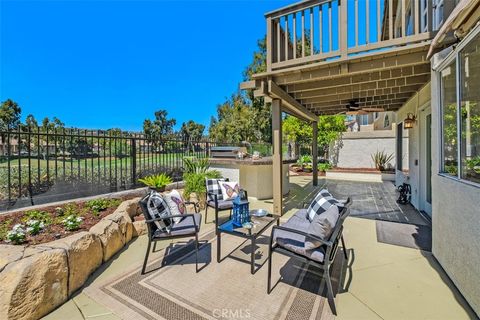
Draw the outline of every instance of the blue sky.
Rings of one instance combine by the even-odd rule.
[[[177,119],[177,128],[185,121],[192,119],[208,125],[212,115],[216,115],[216,107],[237,90],[244,69],[251,61],[258,40],[264,36],[266,28],[264,13],[294,2],[281,0],[267,1],[244,0],[192,1],[22,1],[0,0],[0,101],[10,98],[21,104],[23,118],[30,113],[38,119],[56,116],[69,126],[103,129],[117,127],[127,130],[141,130],[144,118],[151,117],[157,109],[166,109],[171,117]],[[365,1],[359,1],[359,16],[365,16]],[[353,6],[349,5],[348,21],[354,21]],[[333,49],[338,46],[337,32],[334,32]],[[365,43],[365,31],[359,35],[359,43]],[[372,39],[376,39],[376,29],[371,27]],[[353,45],[354,37],[348,35],[349,46]],[[334,4],[333,21],[338,13]],[[371,16],[371,26],[375,25],[375,16]],[[370,0],[372,9],[376,1]],[[349,23],[349,31],[355,26]],[[329,44],[324,40],[323,47]]]
[[[292,1],[57,1],[7,1],[1,0],[0,67],[0,101],[11,98],[21,104],[23,117],[31,113],[38,119],[56,116],[70,126],[86,128],[102,128],[119,127],[125,130],[140,130],[145,117],[153,117],[154,110],[165,109],[178,121],[177,126],[190,119],[207,124],[216,112],[216,106],[237,90],[244,68],[251,60],[257,41],[265,32],[265,12],[287,4]]]

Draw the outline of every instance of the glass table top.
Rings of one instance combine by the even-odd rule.
[[[251,222],[252,228],[247,228],[240,226],[238,226],[233,223],[233,219],[227,221],[218,226],[219,231],[224,232],[235,234],[238,234],[242,236],[254,236],[258,235],[262,233],[274,222],[280,217],[276,216],[278,215],[268,214],[262,217],[251,216]]]

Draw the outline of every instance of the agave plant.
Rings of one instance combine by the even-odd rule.
[[[174,181],[167,175],[163,173],[160,173],[160,174],[148,176],[138,180],[140,182],[144,184],[150,188],[160,192],[164,191],[166,186]]]
[[[392,154],[388,154],[383,151],[378,151],[371,155],[372,161],[374,162],[376,170],[384,171],[386,167],[386,166],[394,157],[393,152]]]
[[[183,159],[184,165],[184,172],[185,174],[196,173],[207,173],[210,167],[209,162],[207,158],[199,159],[192,157],[186,157]]]

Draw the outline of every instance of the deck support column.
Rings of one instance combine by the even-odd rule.
[[[314,121],[312,124],[313,137],[312,138],[312,166],[313,182],[313,186],[318,186],[318,134],[318,122]]]
[[[282,183],[283,179],[282,168],[283,164],[282,153],[282,116],[281,99],[273,99],[271,104],[272,112],[272,129],[273,151],[273,213],[279,215],[283,215],[283,190]]]

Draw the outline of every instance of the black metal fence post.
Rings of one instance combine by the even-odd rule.
[[[137,158],[136,153],[137,155],[136,148],[136,140],[137,139],[133,138],[131,140],[131,164],[131,172],[132,186],[135,186],[137,183],[136,179],[137,173],[136,175],[137,167]]]
[[[27,127],[20,126],[0,132],[0,211],[28,206],[32,204],[41,204],[133,188],[138,186],[138,178],[151,174],[167,173],[176,181],[182,179],[183,161],[184,156],[195,156],[199,158],[209,157],[211,147],[216,146],[215,142],[203,140],[199,141],[187,140],[173,137],[154,140],[144,134],[137,134],[128,132],[78,129]]]

